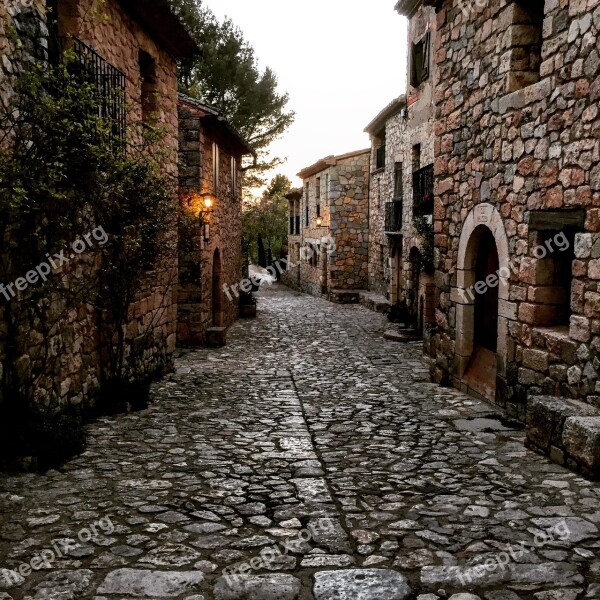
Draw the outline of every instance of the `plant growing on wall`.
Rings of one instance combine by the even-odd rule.
[[[434,252],[434,236],[433,223],[429,220],[427,216],[417,216],[415,215],[413,220],[414,226],[421,239],[421,270],[426,274],[431,275],[435,273]]]
[[[143,378],[141,358],[147,350],[155,319],[161,318],[161,307],[129,337],[126,330],[133,303],[141,291],[150,269],[172,250],[167,238],[173,206],[170,184],[160,174],[148,145],[134,148],[114,136],[115,124],[103,114],[98,84],[73,67],[76,58],[68,53],[62,65],[54,66],[32,64],[16,79],[10,101],[0,106],[0,281],[4,283],[0,297],[4,329],[0,335],[0,349],[4,355],[0,407],[0,441],[10,448],[33,455],[42,451],[49,464],[82,448],[82,411],[60,405],[65,395],[61,360],[73,350],[73,324],[82,310],[95,311],[107,358],[103,371],[104,383]],[[101,226],[107,240],[101,245],[91,244],[81,256],[69,256],[69,246],[75,239]],[[23,278],[44,262],[53,268],[33,284]],[[50,261],[58,253],[65,260]],[[19,290],[14,296],[6,289]]]
[[[76,236],[90,230],[91,224],[83,208],[82,198],[93,198],[97,187],[96,173],[102,160],[102,141],[108,137],[107,125],[99,116],[96,91],[92,82],[74,81],[66,64],[54,69],[32,66],[16,80],[11,100],[1,108],[0,119],[0,275],[4,286],[0,300],[5,327],[2,381],[2,424],[6,426],[2,440],[8,444],[35,455],[37,446],[46,448],[46,456],[51,463],[63,450],[68,454],[82,447],[81,416],[76,410],[66,411],[57,419],[45,405],[56,405],[61,395],[60,378],[52,375],[58,371],[62,354],[67,352],[68,338],[60,333],[59,326],[69,312],[93,293],[93,280],[74,275],[77,268],[83,268],[80,260],[56,268],[48,259],[63,250]],[[34,283],[18,281],[43,263],[52,265],[52,271]]]
[[[134,157],[128,155],[116,157],[105,177],[105,194],[91,207],[96,221],[103,224],[108,240],[102,251],[96,306],[106,317],[100,331],[108,354],[108,368],[104,370],[104,397],[106,401],[125,398],[134,405],[143,405],[148,399],[150,381],[154,375],[144,358],[144,353],[148,350],[155,327],[169,308],[164,295],[148,322],[136,321],[131,310],[148,281],[155,279],[167,292],[172,289],[177,278],[176,267],[176,238],[170,235],[177,227],[176,203],[174,199],[174,190],[160,173],[158,164],[149,159],[152,152],[148,149]],[[166,340],[160,340],[159,346],[166,346]]]

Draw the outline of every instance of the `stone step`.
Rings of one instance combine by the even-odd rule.
[[[408,342],[414,341],[418,341],[420,337],[417,331],[410,329],[404,330],[389,330],[384,333],[384,339],[390,341],[403,343]]]
[[[600,411],[592,406],[576,400],[546,396],[536,396],[528,400],[527,412],[526,445],[550,457],[552,461],[578,471],[590,479],[600,479]]]
[[[369,292],[361,292],[359,295],[360,304],[365,306],[371,310],[384,314],[388,313],[391,307],[391,302],[381,295]]]
[[[226,345],[226,337],[227,329],[222,327],[214,327],[206,330],[206,346],[214,348],[222,347]]]
[[[350,290],[332,289],[329,294],[329,300],[332,302],[342,304],[358,304],[360,301],[360,297],[361,293],[366,293],[366,290]]]

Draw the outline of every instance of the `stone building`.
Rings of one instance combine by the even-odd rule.
[[[181,207],[190,217],[189,228],[180,232],[179,282],[178,293],[178,339],[183,344],[201,344],[222,345],[225,341],[225,331],[239,316],[240,285],[242,278],[242,158],[254,151],[241,136],[220,114],[215,108],[185,96],[179,97],[180,138],[179,142],[180,170],[179,182]]]
[[[368,178],[370,150],[368,149],[337,156],[329,156],[308,167],[298,174],[303,181],[302,193],[294,192],[287,197],[290,202],[290,234],[288,243],[289,257],[288,270],[282,275],[282,281],[290,286],[317,296],[325,296],[337,301],[356,301],[359,290],[366,290],[368,283]]]
[[[395,304],[404,297],[403,283],[402,234],[404,222],[403,197],[404,171],[401,160],[396,163],[395,156],[403,154],[406,128],[406,96],[401,96],[393,101],[381,111],[365,130],[370,135],[371,141],[369,213],[369,290],[382,295]]]
[[[407,94],[393,101],[367,126],[366,132],[370,134],[372,144],[370,198],[370,220],[369,285],[371,290],[383,294],[393,303],[404,302],[418,331],[429,334],[429,327],[435,323],[435,292],[433,256],[433,230],[434,90],[435,64],[431,57],[436,38],[436,16],[433,8],[411,0],[396,4],[397,12],[409,18]]]
[[[600,122],[599,107],[600,91],[598,33],[600,26],[599,1],[520,0],[479,3],[460,0],[437,2],[437,38],[433,52],[435,68],[435,213],[436,279],[438,289],[435,379],[472,390],[508,409],[509,413],[524,421],[528,399],[541,394],[582,400],[600,409]]]
[[[10,0],[0,5],[0,47],[3,53],[0,63],[0,90],[4,101],[13,93],[14,77],[27,67],[30,57],[52,61],[61,60],[63,50],[70,49],[95,79],[119,126],[118,134],[135,144],[143,127],[156,126],[164,132],[162,170],[169,180],[176,180],[178,171],[177,62],[201,51],[170,9],[167,0],[107,0],[100,4],[90,0]],[[37,377],[33,393],[37,404],[55,415],[70,407],[85,408],[95,402],[104,378],[106,349],[101,346],[103,324],[94,307],[85,303],[65,309],[64,321],[55,326],[52,340],[47,340],[55,357]],[[125,335],[128,347],[142,347],[135,371],[150,376],[169,368],[176,343],[176,302],[177,264],[175,259],[170,264],[158,264],[131,308]],[[19,372],[24,379],[31,378],[31,370],[44,338],[41,332],[28,330],[22,333],[29,346],[19,361]],[[0,359],[4,360],[4,337],[0,341]],[[126,368],[131,370],[131,361],[125,356]],[[178,201],[174,193],[174,207]]]

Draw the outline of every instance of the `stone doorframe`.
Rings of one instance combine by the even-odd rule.
[[[469,214],[464,222],[459,243],[456,286],[452,290],[452,299],[456,307],[456,341],[454,367],[454,376],[461,381],[468,366],[474,349],[475,287],[477,250],[484,228],[489,229],[495,239],[499,260],[499,299],[497,365],[497,378],[506,381],[507,357],[508,319],[505,317],[509,296],[510,261],[508,239],[503,220],[498,210],[491,204],[484,203],[475,207]]]

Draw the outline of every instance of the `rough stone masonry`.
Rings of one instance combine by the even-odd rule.
[[[580,399],[600,408],[600,176],[599,107],[600,92],[598,32],[600,25],[600,7],[597,0],[465,3],[457,0],[438,3],[436,44],[434,49],[436,122],[435,174],[436,180],[435,235],[439,297],[436,315],[438,331],[435,372],[436,380],[462,381],[472,348],[473,306],[461,293],[472,284],[478,236],[482,225],[493,232],[501,265],[510,269],[510,278],[499,291],[498,371],[496,401],[524,421],[527,397],[543,394]],[[548,245],[561,231],[569,241],[569,252],[550,250]]]

